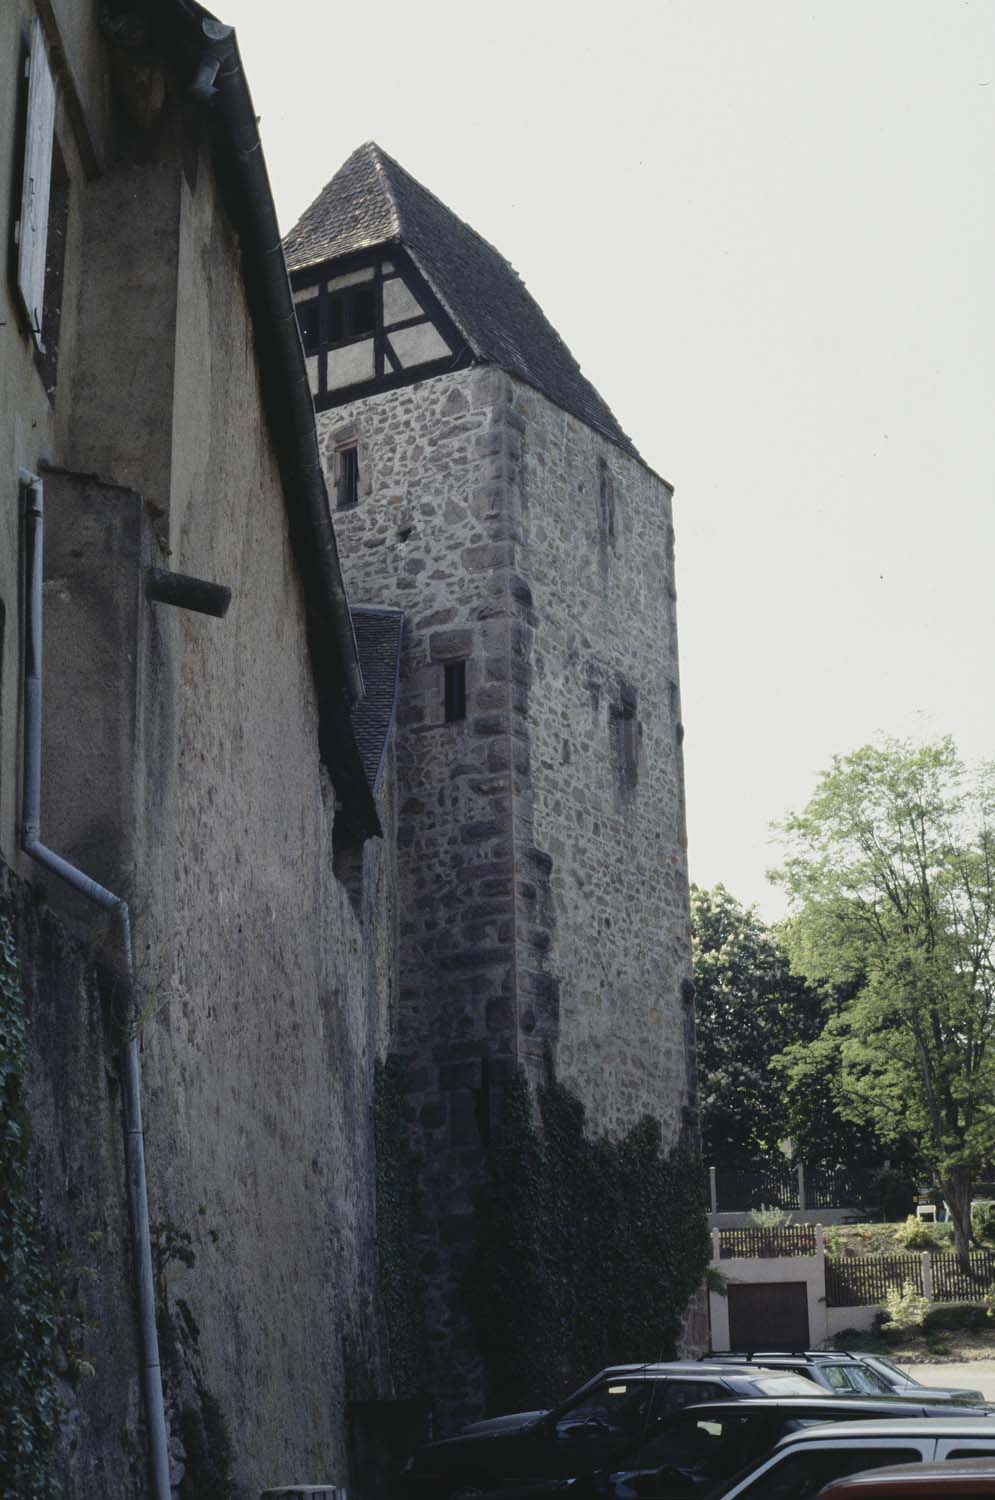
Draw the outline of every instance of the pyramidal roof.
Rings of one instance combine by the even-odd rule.
[[[463,336],[474,356],[523,380],[634,456],[635,448],[507,260],[372,141],[360,146],[346,161],[284,239],[284,251],[292,272],[365,249],[394,244],[404,246]]]

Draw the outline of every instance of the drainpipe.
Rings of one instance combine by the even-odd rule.
[[[169,1454],[155,1314],[154,1286],[141,1108],[140,1071],[130,913],[126,902],[44,845],[40,839],[41,783],[43,508],[43,483],[39,476],[22,469],[19,482],[27,494],[26,519],[26,645],[22,847],[29,856],[118,920],[125,976],[127,1036],[122,1048],[124,1121],[128,1203],[136,1287],[153,1500],[170,1500]]]

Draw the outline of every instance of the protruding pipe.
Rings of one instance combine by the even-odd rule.
[[[224,618],[231,601],[231,590],[224,586],[164,569],[150,568],[147,575],[146,595],[151,600],[206,614],[218,618]]]

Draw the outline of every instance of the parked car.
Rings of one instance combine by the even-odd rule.
[[[913,1395],[922,1400],[948,1400],[956,1402],[981,1402],[985,1399],[981,1391],[962,1388],[925,1386],[886,1358],[877,1354],[870,1354],[859,1351],[851,1351],[865,1364],[875,1371],[896,1394]]]
[[[891,1388],[882,1375],[865,1364],[862,1356],[848,1353],[836,1353],[814,1350],[796,1351],[756,1350],[752,1351],[724,1351],[707,1356],[727,1363],[757,1364],[806,1376],[826,1390],[838,1395],[856,1394],[885,1395],[891,1394]]]
[[[654,1435],[639,1444],[620,1463],[607,1488],[618,1500],[664,1496],[674,1500],[679,1496],[708,1495],[725,1480],[766,1457],[782,1438],[793,1432],[828,1423],[960,1416],[971,1422],[985,1411],[991,1435],[995,1437],[995,1406],[954,1408],[947,1403],[923,1403],[906,1397],[880,1398],[872,1396],[843,1398],[822,1395],[814,1399],[794,1398],[713,1403],[687,1408]]]
[[[953,1460],[948,1462],[901,1465],[862,1473],[834,1481],[821,1491],[818,1500],[971,1500],[975,1497],[995,1500],[995,1462],[987,1458]]]
[[[729,1481],[723,1481],[709,1492],[709,1500],[809,1500],[832,1481],[856,1473],[889,1466],[973,1458],[995,1461],[995,1425],[989,1417],[950,1419],[944,1418],[909,1418],[817,1425],[786,1435],[769,1456]],[[652,1500],[645,1491],[640,1500]]]
[[[605,1369],[552,1409],[511,1414],[471,1424],[458,1436],[425,1445],[414,1453],[403,1471],[404,1492],[415,1500],[444,1500],[482,1490],[529,1486],[541,1482],[584,1477],[595,1471],[610,1472],[639,1439],[657,1431],[664,1422],[688,1405],[702,1402],[797,1395],[817,1399],[821,1389],[805,1377],[752,1364],[750,1368],[697,1361],[679,1361],[666,1364],[622,1365]]]

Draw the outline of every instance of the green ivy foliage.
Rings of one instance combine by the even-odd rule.
[[[55,1308],[32,1191],[28,1159],[29,1116],[26,1093],[27,1023],[25,1002],[20,988],[14,934],[7,916],[0,911],[0,1496],[5,1500],[28,1496],[44,1500],[59,1493],[51,1472],[51,1449],[59,1408],[53,1385],[56,1330]]]
[[[398,1396],[413,1396],[424,1385],[424,1311],[414,1247],[414,1223],[417,1194],[416,1168],[408,1144],[409,1135],[404,1116],[403,1072],[399,1059],[393,1056],[376,1064],[374,1079],[374,1110],[377,1271],[378,1292],[388,1343],[389,1366]]]
[[[610,1363],[672,1359],[684,1309],[702,1282],[710,1255],[700,1156],[683,1144],[665,1153],[659,1123],[647,1115],[620,1140],[587,1135],[582,1102],[554,1078],[551,1068],[539,1092],[537,1117],[524,1075],[519,1074],[508,1092],[501,1129],[489,1152],[490,1183],[477,1205],[476,1246],[468,1272],[466,1294],[486,1366],[489,1408],[496,1411],[545,1405]]]

